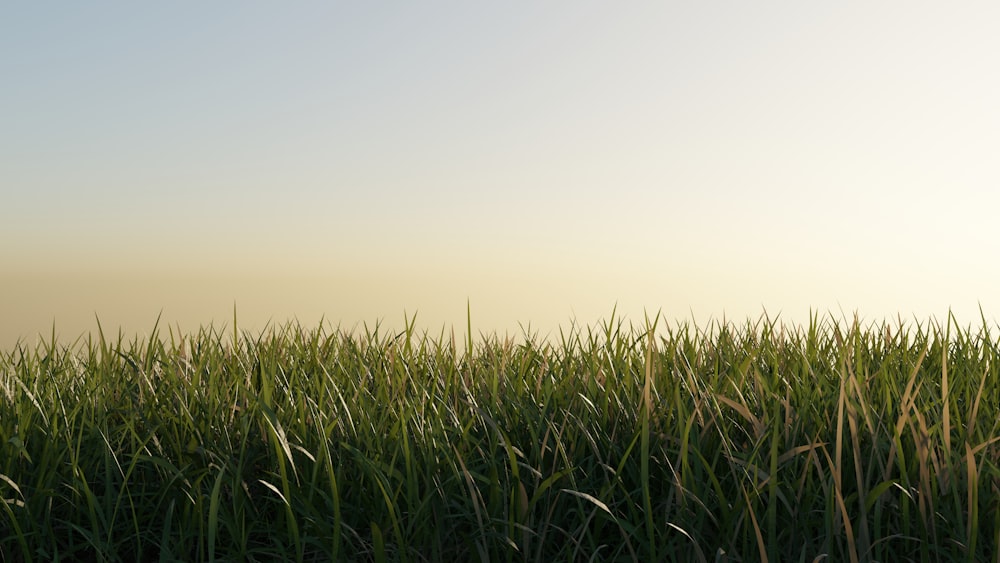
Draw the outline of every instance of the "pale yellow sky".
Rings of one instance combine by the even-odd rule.
[[[517,332],[520,322],[547,332],[571,321],[591,325],[617,308],[635,322],[660,309],[668,319],[772,316],[803,323],[811,310],[876,319],[943,317],[950,308],[966,323],[996,316],[1000,246],[992,215],[1000,202],[1000,111],[999,8],[993,4],[821,6],[817,3],[613,5],[598,2],[346,6],[219,2],[142,6],[108,2],[53,10],[26,3],[0,12],[0,196],[0,347],[56,328],[65,340],[102,325],[142,334],[162,311],[164,321],[190,331],[207,322],[229,323],[236,302],[242,326],[255,331],[271,320],[402,326],[405,310],[433,334],[453,324],[462,329],[469,301],[475,330]]]

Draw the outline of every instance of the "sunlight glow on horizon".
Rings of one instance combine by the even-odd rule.
[[[869,6],[815,6],[786,2],[765,6],[608,6],[601,3],[421,6],[284,6],[221,2],[143,6],[5,7],[0,14],[0,68],[6,78],[0,109],[0,349],[56,327],[66,339],[95,328],[95,316],[143,333],[162,310],[166,324],[190,327],[229,320],[234,302],[250,330],[297,317],[306,327],[322,317],[348,328],[382,320],[397,326],[413,312],[432,334],[444,326],[464,327],[467,302],[480,331],[517,332],[520,323],[548,332],[572,321],[591,325],[617,309],[634,322],[661,310],[668,319],[755,318],[765,312],[800,324],[814,311],[875,319],[944,318],[951,309],[963,324],[996,317],[1000,240],[993,227],[1000,186],[1000,77],[993,71],[1000,9],[992,3],[916,7],[898,2]]]

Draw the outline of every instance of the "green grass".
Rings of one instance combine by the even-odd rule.
[[[412,322],[399,335],[375,329],[358,334],[288,325],[257,335],[206,328],[195,334],[155,334],[147,340],[108,339],[100,333],[67,346],[52,342],[0,353],[0,561],[218,561],[283,559],[301,561],[984,561],[998,557],[1000,461],[1000,351],[987,326],[962,330],[954,323],[840,324],[814,317],[808,326],[785,327],[765,318],[739,325],[717,323],[706,329],[655,322],[636,328],[615,319],[595,329],[572,327],[549,342],[528,333],[515,342],[488,335],[456,345],[453,337],[417,335]]]

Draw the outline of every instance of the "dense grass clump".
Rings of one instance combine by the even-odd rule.
[[[808,327],[784,327],[772,321],[634,329],[612,320],[597,330],[572,328],[550,343],[528,334],[515,342],[490,335],[456,345],[453,338],[373,331],[358,334],[289,325],[257,335],[206,328],[194,334],[126,341],[99,336],[67,346],[53,342],[0,354],[0,561],[294,560],[299,561],[812,561],[989,560],[999,539],[1000,353],[987,328],[961,330],[953,323],[863,325],[814,319]]]

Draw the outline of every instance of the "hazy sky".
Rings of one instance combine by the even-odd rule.
[[[67,339],[96,328],[94,317],[134,334],[150,330],[157,315],[185,330],[231,319],[234,302],[247,329],[296,317],[308,326],[324,318],[347,329],[364,322],[400,326],[405,310],[434,333],[444,325],[464,326],[467,300],[476,331],[516,331],[519,322],[547,331],[572,319],[591,325],[617,306],[633,320],[661,309],[667,318],[744,318],[764,312],[798,323],[812,310],[882,318],[944,316],[950,307],[961,319],[995,318],[1000,284],[1000,103],[1000,4],[776,2],[293,2],[210,2],[10,3],[0,13],[0,346],[56,328]]]

